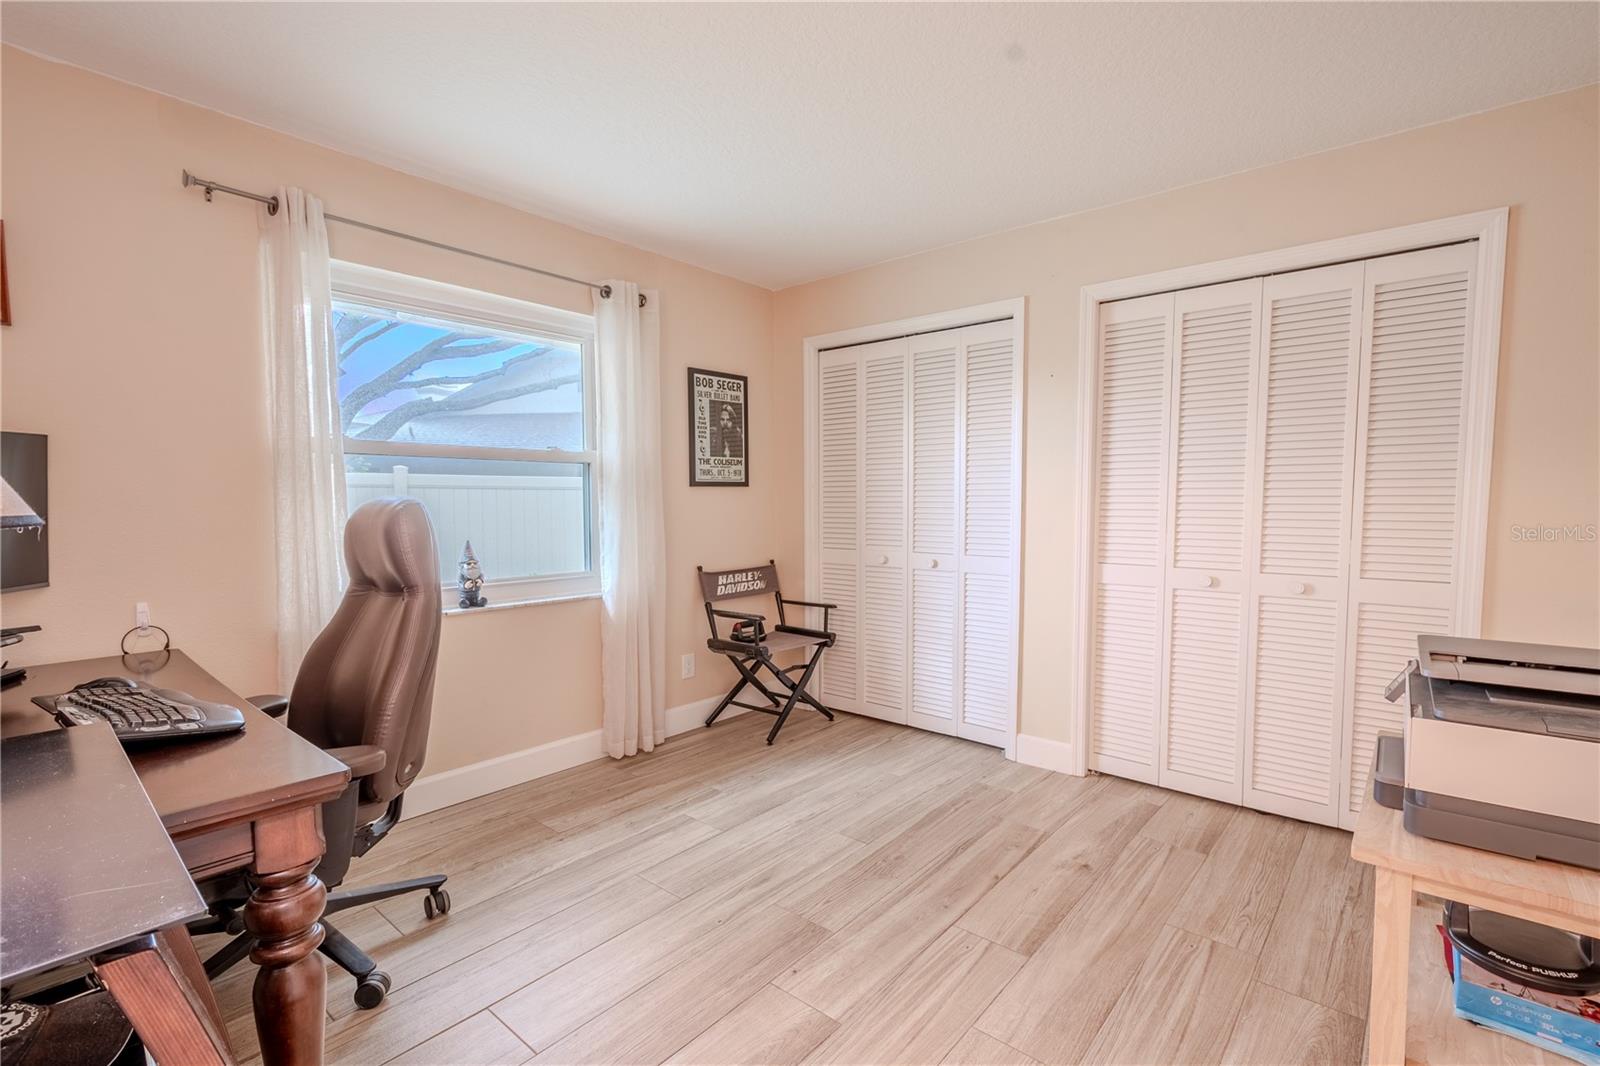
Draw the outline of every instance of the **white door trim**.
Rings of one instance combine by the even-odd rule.
[[[1074,700],[1070,711],[1074,773],[1086,773],[1090,744],[1090,613],[1093,601],[1095,452],[1099,405],[1096,348],[1099,304],[1116,300],[1404,252],[1469,240],[1477,240],[1477,267],[1470,364],[1466,368],[1462,447],[1464,469],[1456,543],[1459,566],[1453,615],[1460,635],[1477,636],[1481,630],[1491,461],[1509,208],[1504,207],[1085,286],[1080,290],[1078,360],[1077,481],[1075,503],[1073,634],[1068,652]]]
[[[1006,757],[1016,759],[1020,694],[1020,635],[1022,548],[1021,520],[1024,477],[1023,434],[1026,369],[1026,298],[1019,297],[832,332],[803,339],[803,429],[805,532],[805,596],[815,600],[820,594],[820,518],[816,502],[819,473],[817,422],[819,398],[819,353],[825,349],[875,342],[908,335],[944,330],[1010,318],[1015,362],[1014,392],[1017,416],[1013,423],[1013,507],[1011,576],[1012,601],[1017,611],[1013,632],[1011,675],[1012,702]]]

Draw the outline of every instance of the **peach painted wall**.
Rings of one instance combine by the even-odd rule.
[[[1580,90],[965,243],[775,294],[230,118],[6,48],[1,52],[0,212],[6,219],[16,325],[1,331],[0,419],[6,428],[51,434],[53,587],[6,595],[0,605],[9,624],[43,623],[47,630],[13,651],[20,663],[109,653],[141,598],[189,651],[238,689],[271,686],[274,604],[264,380],[259,356],[255,208],[223,197],[210,206],[176,182],[181,167],[249,188],[298,183],[323,197],[330,209],[584,277],[624,276],[662,291],[664,452],[670,583],[669,705],[718,694],[729,677],[704,655],[693,564],[778,557],[796,587],[803,553],[800,485],[800,350],[804,336],[1019,295],[1028,298],[1022,732],[1067,740],[1066,689],[1044,665],[1058,663],[1071,592],[1078,291],[1084,284],[1496,206],[1512,206],[1484,623],[1487,635],[1600,644],[1600,544],[1513,540],[1511,526],[1600,523],[1600,383],[1597,89]],[[448,619],[429,774],[599,727],[598,605],[592,600]],[[683,367],[694,363],[751,375],[753,487],[688,490]],[[589,307],[584,290],[334,225],[335,256],[579,310]],[[699,677],[678,681],[678,656],[698,649]]]
[[[920,254],[777,293],[775,316],[775,390],[800,394],[802,341],[807,336],[1011,297],[1027,297],[1022,733],[1069,741],[1069,688],[1060,675],[1072,601],[1079,290],[1087,284],[1501,206],[1511,209],[1489,525],[1484,630],[1490,636],[1600,646],[1600,545],[1591,540],[1517,540],[1511,527],[1600,524],[1600,214],[1597,87],[1590,87]],[[802,558],[803,530],[798,522],[785,527],[782,557]],[[779,410],[779,438],[800,439],[798,406]],[[804,472],[800,452],[789,454],[784,478],[798,484]]]
[[[10,651],[18,664],[113,654],[141,599],[177,643],[237,690],[266,691],[273,685],[275,595],[271,513],[272,477],[259,332],[256,206],[220,195],[212,205],[178,183],[183,168],[250,190],[297,184],[322,197],[329,210],[581,277],[625,277],[661,293],[665,497],[669,583],[669,707],[724,692],[732,671],[708,659],[692,570],[696,563],[737,565],[771,555],[783,508],[770,379],[771,293],[761,289],[112,80],[7,48],[0,55],[3,108],[0,213],[5,218],[15,326],[3,330],[3,427],[51,435],[51,588],[6,594],[0,605],[8,624],[39,623],[46,630]],[[599,728],[599,603],[589,600],[446,618],[428,774]],[[742,372],[751,377],[753,484],[750,488],[687,488],[686,365]],[[345,227],[329,226],[334,256],[586,312],[593,308],[588,290]],[[698,677],[679,681],[679,655],[699,650]]]

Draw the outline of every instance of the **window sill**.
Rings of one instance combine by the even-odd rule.
[[[499,603],[492,602],[482,607],[463,608],[456,606],[443,607],[442,614],[447,616],[484,614],[514,609],[577,602],[587,600],[597,600],[601,598],[601,593],[597,591],[533,598],[528,598]]]

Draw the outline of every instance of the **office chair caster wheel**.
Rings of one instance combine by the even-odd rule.
[[[441,889],[431,890],[424,899],[423,904],[426,918],[430,920],[449,914],[451,906],[451,901],[447,890]]]
[[[354,994],[354,1001],[359,1009],[368,1010],[376,1008],[383,1002],[390,987],[390,978],[385,972],[375,970],[360,979]]]

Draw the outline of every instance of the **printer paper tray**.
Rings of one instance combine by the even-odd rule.
[[[1433,839],[1470,846],[1520,858],[1550,860],[1600,870],[1600,825],[1408,789],[1404,793],[1403,824],[1408,831]]]
[[[1401,736],[1384,734],[1376,739],[1372,780],[1374,799],[1382,805],[1403,810],[1403,824],[1408,831],[1424,837],[1527,859],[1546,859],[1600,870],[1600,823],[1586,822],[1404,788],[1404,740]]]

